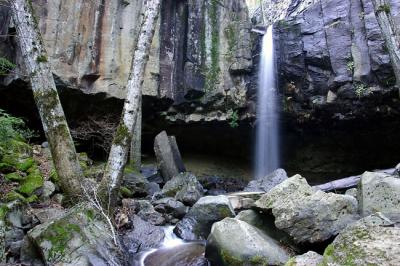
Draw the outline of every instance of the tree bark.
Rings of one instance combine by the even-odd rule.
[[[138,113],[135,125],[134,133],[132,137],[130,155],[130,164],[134,166],[134,168],[138,171],[140,171],[141,167],[141,149],[142,129],[142,100],[140,100]]]
[[[158,16],[160,7],[160,0],[148,0],[145,6],[144,12],[145,12],[136,48],[134,54],[130,76],[127,85],[127,96],[124,105],[121,120],[112,144],[105,172],[99,188],[99,194],[103,203],[110,213],[115,205],[128,155],[131,141],[140,108],[141,98],[141,89],[143,82],[145,70]]]
[[[390,5],[387,0],[373,0],[372,3],[373,3],[378,23],[380,26],[389,54],[391,60],[395,75],[396,79],[396,83],[400,90],[400,36],[396,36],[396,32],[399,32],[391,16]]]
[[[59,177],[61,188],[67,196],[72,202],[76,202],[82,194],[80,181],[83,176],[82,171],[77,156],[75,148],[58,94],[53,76],[51,71],[46,52],[30,0],[9,0],[12,10],[12,15],[15,25],[18,37],[18,41],[23,58],[24,63],[29,76],[34,97],[41,119],[44,131],[50,147],[52,157],[56,171]]]

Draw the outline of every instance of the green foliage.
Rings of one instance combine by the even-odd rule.
[[[9,144],[7,143],[13,139],[21,140],[25,140],[35,136],[34,132],[30,130],[25,128],[25,124],[23,120],[19,118],[14,117],[6,113],[4,110],[0,109],[0,145],[2,145],[3,146]]]
[[[390,13],[391,9],[389,5],[388,4],[384,4],[380,6],[379,6],[377,10],[378,14],[380,12]]]
[[[5,58],[1,57],[0,58],[0,76],[8,74],[10,71],[16,67],[17,66]]]
[[[354,71],[355,65],[353,60],[349,60],[351,61],[348,61],[346,65],[347,69],[347,70],[352,71]]]
[[[48,62],[48,59],[46,55],[41,55],[37,57],[36,60],[39,64],[40,63]]]
[[[237,128],[239,125],[238,120],[239,122],[239,118],[238,111],[236,110],[230,109],[228,112],[229,120],[229,124],[231,128]]]
[[[361,98],[363,96],[369,95],[370,93],[370,91],[366,85],[362,83],[358,83],[354,84],[354,86],[355,92],[357,96],[357,97]]]

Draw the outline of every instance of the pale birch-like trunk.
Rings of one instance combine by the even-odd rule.
[[[75,148],[59,98],[54,80],[47,57],[46,52],[30,0],[9,0],[12,11],[12,15],[17,33],[19,46],[21,51],[26,69],[29,76],[34,97],[41,119],[44,131],[48,141],[54,165],[60,181],[61,188],[71,201],[77,201],[82,194],[81,191],[80,181],[83,176],[82,171],[77,156]]]
[[[394,71],[396,78],[396,84],[400,89],[400,36],[396,36],[396,32],[400,32],[394,27],[400,27],[399,25],[395,25],[392,19],[390,12],[390,5],[388,1],[384,0],[373,0],[374,9],[376,14],[377,20],[380,26],[389,54]]]
[[[142,100],[140,100],[138,112],[134,130],[134,133],[132,137],[130,155],[130,164],[134,166],[136,170],[140,171],[141,167],[141,150],[142,130]]]
[[[127,95],[124,106],[120,123],[113,141],[104,175],[99,188],[99,193],[109,212],[115,205],[123,175],[123,171],[127,161],[131,141],[140,108],[141,100],[141,89],[143,82],[145,70],[158,16],[160,7],[160,0],[148,0],[145,5],[143,22],[140,31],[136,49],[133,56],[132,68],[129,79],[127,83]]]

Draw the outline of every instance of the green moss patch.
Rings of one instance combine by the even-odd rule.
[[[18,189],[19,191],[20,192],[28,196],[32,195],[37,189],[43,186],[44,181],[42,176],[39,170],[36,170],[27,176],[26,178],[21,184],[20,188]]]

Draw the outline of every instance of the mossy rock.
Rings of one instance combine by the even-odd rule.
[[[325,250],[322,263],[319,265],[330,265],[334,266],[345,265],[400,265],[400,237],[400,228],[393,226],[389,219],[382,219],[382,215],[372,215],[364,218],[349,226],[336,237],[333,243],[328,246]]]
[[[94,261],[101,265],[107,265],[107,262],[114,262],[113,265],[120,265],[119,257],[120,257],[119,251],[113,243],[108,224],[103,220],[101,214],[90,203],[82,203],[75,206],[63,215],[35,227],[28,233],[28,237],[42,255],[46,265],[56,265],[60,264],[75,265],[88,265],[90,255],[90,261]]]
[[[134,194],[129,188],[122,186],[120,189],[121,196],[124,198],[131,198],[135,195]]]
[[[7,202],[16,201],[16,200],[25,203],[29,203],[36,202],[38,199],[37,195],[32,195],[26,198],[21,194],[15,191],[11,191],[5,195],[5,199]]]
[[[20,188],[18,190],[25,195],[29,196],[33,194],[36,190],[43,186],[44,180],[39,170],[36,170],[29,174],[26,178],[21,184]]]
[[[26,171],[30,168],[35,164],[35,162],[33,158],[28,158],[26,159],[20,163],[19,162],[16,166],[18,170],[26,172],[24,171]]]
[[[12,173],[7,174],[6,173],[5,178],[10,181],[20,182],[26,179],[27,178],[20,175],[20,174],[16,172],[12,172]]]

